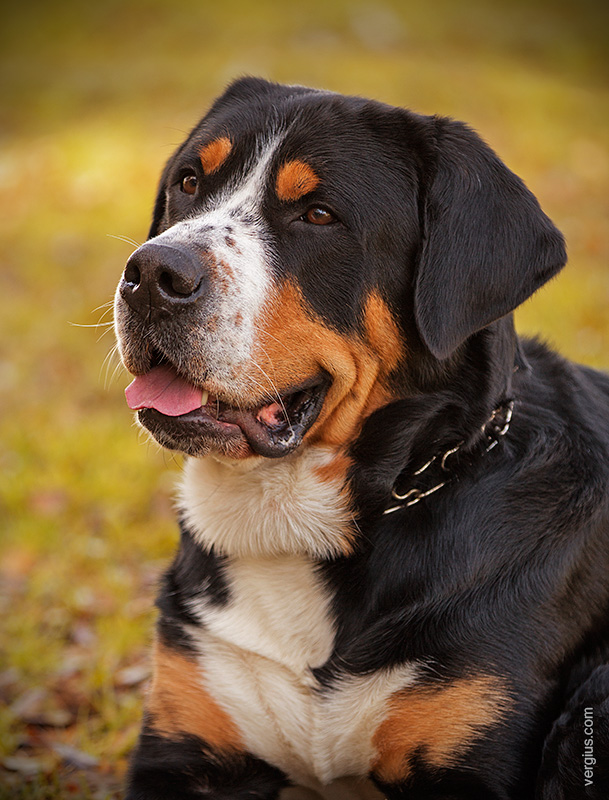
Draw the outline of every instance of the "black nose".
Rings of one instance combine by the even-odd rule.
[[[121,296],[133,310],[144,316],[153,317],[163,313],[171,313],[181,306],[188,306],[197,301],[205,292],[207,283],[203,264],[189,251],[176,246],[151,242],[147,242],[132,254],[127,263],[119,289]]]

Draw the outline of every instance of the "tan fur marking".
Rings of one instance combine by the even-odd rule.
[[[154,653],[154,669],[152,682],[147,702],[147,707],[155,731],[161,735],[172,736],[184,733],[196,735],[217,750],[242,750],[243,746],[240,733],[230,716],[216,703],[203,684],[202,678],[196,663],[158,644]]]
[[[391,395],[384,381],[403,355],[404,350],[397,327],[384,303],[373,294],[368,303],[365,319],[366,335],[362,337],[342,335],[328,327],[307,305],[298,286],[288,282],[269,305],[267,316],[260,325],[260,352],[256,354],[255,362],[263,372],[260,383],[270,378],[276,387],[288,387],[317,374],[323,369],[332,376],[333,381],[319,418],[307,436],[311,443],[340,448],[354,439],[364,418],[374,410],[389,401]]]
[[[403,354],[404,343],[397,324],[387,305],[378,292],[374,290],[369,295],[365,309],[365,326],[367,338],[375,352],[379,354],[383,360],[387,372],[394,370]]]
[[[405,344],[396,322],[387,305],[378,292],[374,290],[369,296],[365,307],[364,322],[367,340],[373,351],[379,355],[383,366],[383,372],[371,391],[363,416],[367,417],[374,411],[395,399],[388,384],[383,378],[390,374],[405,357]]]
[[[298,160],[292,160],[283,164],[279,170],[276,182],[276,193],[280,200],[285,201],[294,201],[313,191],[319,185],[319,178],[313,169],[307,164]]]
[[[434,767],[450,767],[457,756],[464,752],[481,730],[498,722],[510,703],[499,679],[489,676],[479,676],[458,681],[445,688],[406,689],[396,693],[390,702],[388,715],[374,734],[373,741],[379,755],[373,765],[373,772],[378,778],[389,783],[405,780],[411,770],[410,757],[421,747],[423,759]]]
[[[212,174],[220,168],[232,150],[232,143],[228,137],[220,137],[203,146],[200,151],[200,158],[205,174]]]
[[[333,481],[342,484],[346,484],[347,474],[349,469],[353,463],[352,459],[342,452],[339,452],[330,462],[320,467],[316,468],[315,472],[323,481]]]

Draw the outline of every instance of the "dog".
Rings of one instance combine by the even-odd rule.
[[[609,376],[563,359],[538,342],[517,337],[511,312],[566,264],[564,239],[518,176],[464,123],[334,93],[243,77],[226,90],[167,163],[161,179],[148,240],[131,255],[117,290],[114,315],[121,359],[134,378],[125,394],[140,423],[160,445],[187,455],[179,497],[180,545],[160,588],[152,678],[128,780],[128,800],[318,798],[496,800],[562,800],[609,797]]]

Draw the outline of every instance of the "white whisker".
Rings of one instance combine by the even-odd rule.
[[[68,321],[68,324],[73,327],[86,328],[112,327],[114,323],[112,322],[100,322],[92,324],[75,323],[75,322]]]
[[[279,344],[285,349],[287,353],[295,358],[299,358],[298,354],[295,353],[289,349],[285,343],[273,335],[268,331],[264,329],[258,327],[257,330],[259,334],[262,334],[271,338]]]
[[[126,236],[110,234],[109,233],[105,235],[110,238],[114,238],[115,239],[131,245],[136,248],[140,247],[142,243],[138,243],[137,241]]]
[[[294,431],[290,421],[289,416],[286,409],[281,396],[274,382],[262,367],[252,358],[252,362],[256,368],[260,370],[262,374],[266,377],[273,391],[277,398],[277,400],[282,409],[284,414],[290,430],[293,435]]]

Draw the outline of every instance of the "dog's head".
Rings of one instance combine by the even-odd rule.
[[[137,377],[127,391],[131,407],[139,409],[139,420],[162,445],[197,456],[213,452],[233,458],[283,456],[306,442],[341,445],[353,440],[366,416],[407,392],[410,365],[416,360],[442,361],[462,351],[475,333],[504,317],[561,268],[565,260],[563,239],[524,185],[469,128],[450,119],[422,116],[371,101],[246,78],[230,86],[168,162],[161,180],[149,240],[130,256],[116,295],[116,324],[122,362]]]

